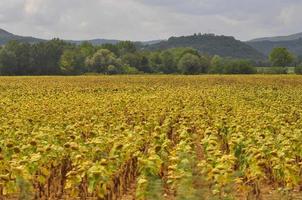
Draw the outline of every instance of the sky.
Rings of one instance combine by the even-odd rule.
[[[47,39],[58,37],[62,39],[73,39],[82,40],[100,38],[140,41],[162,39],[166,39],[172,36],[191,35],[194,33],[214,33],[218,35],[229,35],[241,40],[246,40],[266,36],[286,35],[295,33],[302,32],[302,28],[301,24],[302,18],[302,0],[0,0],[0,28],[4,29],[18,35],[32,36]]]

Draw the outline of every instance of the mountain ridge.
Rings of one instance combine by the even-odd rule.
[[[10,41],[11,40],[16,40],[21,42],[36,43],[44,41],[48,41],[46,39],[34,38],[36,37],[22,36],[16,35],[5,30],[0,28],[0,45],[4,45]],[[105,39],[97,38],[98,39],[82,40],[64,40],[64,41],[78,45],[84,42],[89,42],[94,45],[111,44],[116,44],[122,40],[109,39]],[[160,40],[153,40],[149,41],[136,41],[142,43],[143,45],[147,45],[156,43],[162,41]]]
[[[163,50],[171,48],[188,47],[196,49],[200,52],[212,55],[218,55],[223,57],[227,57],[247,59],[262,60],[266,59],[264,55],[256,50],[254,48],[243,42],[238,40],[231,36],[227,36],[211,34],[193,34],[195,35],[188,36],[172,37],[165,41],[160,42],[156,44],[150,45],[145,47],[145,49],[150,50]]]
[[[28,36],[22,36],[16,35],[5,30],[0,28],[0,45],[4,45],[9,42],[9,41],[14,40],[22,42],[35,43],[39,42],[46,41],[46,40],[41,39]]]
[[[269,54],[274,48],[278,47],[282,47],[286,48],[290,51],[298,56],[302,56],[302,32],[286,36],[267,37],[255,39],[245,42],[249,45],[258,51],[264,54],[265,55],[269,55]]]
[[[13,34],[5,30],[0,28],[0,35],[7,36],[12,36]]]
[[[267,59],[267,56],[274,47],[283,47],[287,48],[292,52],[298,55],[302,55],[302,33],[297,33],[286,36],[266,37],[253,39],[245,42],[238,40],[231,36],[220,36],[212,34],[196,34],[189,36],[172,37],[167,40],[140,41],[136,42],[139,48],[147,50],[163,50],[168,48],[185,47],[189,47],[197,49],[198,51],[212,55],[219,55],[224,57],[228,57],[249,59],[262,60]],[[16,40],[22,42],[35,43],[47,41],[48,40],[27,36],[19,36],[0,28],[0,45],[5,45],[11,40]],[[93,39],[89,40],[63,40],[78,45],[84,42],[89,42],[94,45],[111,44],[115,44],[123,40],[107,39]]]
[[[160,40],[150,41],[136,42],[139,48],[145,50],[163,50],[169,48],[184,47],[188,47],[196,49],[201,53],[205,53],[211,55],[218,55],[224,57],[241,58],[245,59],[264,60],[265,56],[250,46],[230,36],[220,36],[212,34],[193,34],[195,35],[188,36],[172,37],[167,40]],[[15,40],[23,42],[35,43],[43,41],[48,41],[42,39],[30,37],[26,37],[15,35],[4,30],[0,28],[0,45],[4,45],[10,40]],[[120,40],[95,39],[91,40],[63,40],[77,45],[82,43],[86,41],[92,43],[93,45],[112,44],[117,44]]]
[[[287,48],[289,51],[299,56],[301,56],[302,54],[302,38],[300,38],[300,39],[284,41],[264,41],[248,42],[246,43],[252,47],[265,55],[269,55],[269,54],[274,48],[281,47]]]
[[[273,42],[286,41],[296,40],[302,38],[302,32],[300,33],[298,33],[285,36],[280,36],[266,37],[258,38],[247,41],[248,42],[254,42],[269,41]]]

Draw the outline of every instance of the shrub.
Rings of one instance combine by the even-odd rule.
[[[287,68],[283,67],[272,67],[268,68],[268,69],[267,73],[270,74],[287,74]]]
[[[107,68],[106,73],[107,71],[107,74],[111,75],[120,73],[119,69],[115,66],[113,65],[109,65]]]
[[[272,65],[280,67],[284,67],[290,65],[294,61],[294,57],[288,50],[288,49],[282,47],[280,48],[274,48],[270,54],[269,57],[270,62],[271,60]]]
[[[295,67],[295,70],[294,70],[296,74],[302,74],[302,62],[300,65]]]
[[[248,60],[236,59],[224,59],[217,57],[212,59],[212,65],[210,69],[210,73],[223,74],[252,74],[256,73],[257,70],[256,69]]]
[[[183,74],[197,74],[206,73],[208,70],[210,63],[210,59],[209,59],[205,56],[198,56],[190,53],[186,53],[179,61],[178,64],[178,70]]]
[[[135,67],[131,67],[127,65],[126,65],[121,68],[122,72],[122,73],[127,74],[139,74],[144,72],[141,72],[137,69]]]

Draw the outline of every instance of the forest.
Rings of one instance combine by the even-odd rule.
[[[94,45],[88,42],[84,42],[78,45],[57,39],[35,43],[29,43],[17,41],[10,41],[4,46],[0,47],[0,75],[71,75],[94,74],[188,74],[250,74],[259,73],[258,67],[272,67],[269,73],[287,73],[287,66],[295,67],[295,73],[299,74],[302,73],[302,62],[301,58],[294,55],[284,48],[275,48],[271,53],[267,59],[260,60],[239,58],[204,53],[199,49],[174,45],[173,41],[180,42],[174,38],[168,39],[169,45],[162,43],[157,44],[157,48],[153,48],[128,41],[122,41],[115,44],[110,44]],[[197,36],[192,36],[187,39],[193,38],[193,43]],[[180,44],[185,41],[182,37]],[[202,38],[210,37],[206,35]],[[169,48],[171,45],[176,47]],[[161,49],[160,46],[166,46]]]

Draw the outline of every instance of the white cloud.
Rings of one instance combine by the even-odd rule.
[[[300,25],[302,18],[301,12],[302,8],[302,3],[295,5],[291,5],[283,9],[278,17],[278,18],[282,24],[283,23],[285,26],[292,25],[297,25],[298,22]]]
[[[30,15],[37,14],[35,13],[39,12],[39,10],[43,2],[43,0],[26,0],[24,4],[24,9],[26,13],[26,14]]]

